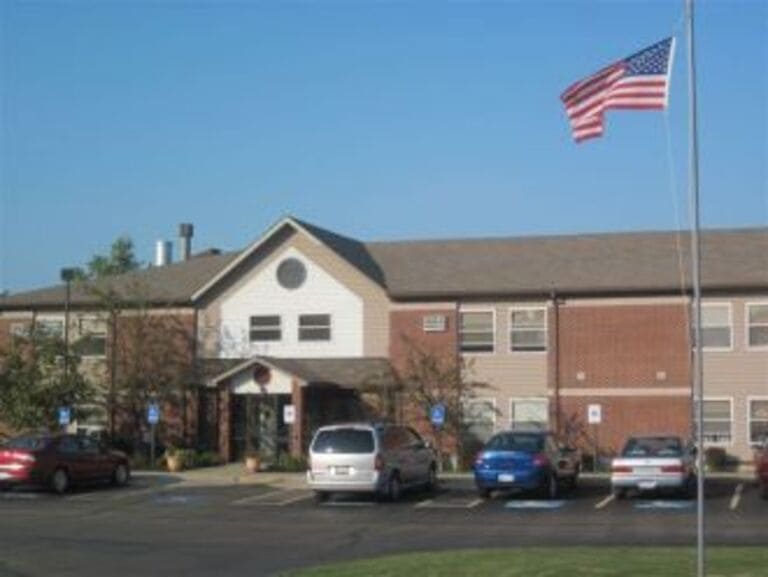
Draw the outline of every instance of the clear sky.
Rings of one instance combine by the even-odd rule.
[[[343,2],[102,2],[1,0],[0,289],[15,291],[57,283],[60,267],[84,263],[123,233],[133,237],[141,260],[151,261],[155,239],[174,239],[179,221],[195,223],[194,248],[241,249],[286,213],[363,240],[568,233],[594,231],[668,229],[686,225],[686,73],[682,0],[672,1]],[[768,3],[763,1],[702,0],[697,3],[697,62],[699,79],[702,221],[711,228],[768,225]],[[610,112],[604,138],[574,145],[558,96],[571,82],[674,33],[678,36],[669,116],[659,112]]]

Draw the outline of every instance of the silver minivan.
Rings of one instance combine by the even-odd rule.
[[[391,501],[398,500],[403,489],[421,486],[431,491],[437,484],[437,467],[435,451],[410,427],[388,424],[353,423],[322,427],[316,433],[310,446],[307,480],[319,501],[325,500],[332,492],[366,492]]]

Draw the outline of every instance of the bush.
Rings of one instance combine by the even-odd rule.
[[[705,457],[706,469],[710,471],[724,471],[728,462],[727,454],[725,449],[720,447],[710,447],[705,449]]]
[[[222,460],[219,454],[215,452],[209,451],[203,451],[195,454],[194,461],[194,467],[206,467],[217,466],[222,464]]]
[[[287,454],[280,454],[274,466],[274,470],[288,472],[302,472],[307,470],[307,462],[305,458],[301,457],[297,458]]]

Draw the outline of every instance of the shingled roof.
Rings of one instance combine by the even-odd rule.
[[[302,228],[381,287],[395,300],[454,298],[520,297],[546,295],[553,291],[563,294],[624,294],[677,293],[690,287],[689,238],[687,234],[668,231],[475,239],[454,239],[390,242],[362,242],[296,219],[288,218],[286,224]],[[768,230],[761,228],[703,231],[702,236],[702,284],[705,291],[734,290],[768,290]],[[119,294],[131,296],[133,286],[141,286],[148,302],[157,305],[191,305],[195,294],[219,275],[241,254],[233,253],[201,256],[165,267],[151,268],[116,277],[105,282]],[[0,299],[0,310],[36,307],[61,307],[64,301],[64,286],[59,286],[7,296]],[[76,284],[71,299],[73,306],[93,304],[97,300],[92,292]]]

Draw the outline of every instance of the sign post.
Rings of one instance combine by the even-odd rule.
[[[438,403],[431,406],[429,411],[430,421],[434,428],[437,445],[438,461],[438,468],[441,473],[443,469],[442,437],[442,428],[445,423],[446,411],[445,405]]]
[[[593,427],[594,451],[593,472],[598,472],[599,452],[598,431],[599,427],[598,426],[602,421],[602,406],[599,404],[590,404],[588,407],[588,423]]]
[[[154,468],[156,455],[155,456],[156,448],[156,426],[159,422],[160,414],[159,405],[155,402],[151,402],[147,408],[147,420],[150,425],[151,430],[150,435],[150,462],[152,467]]]

